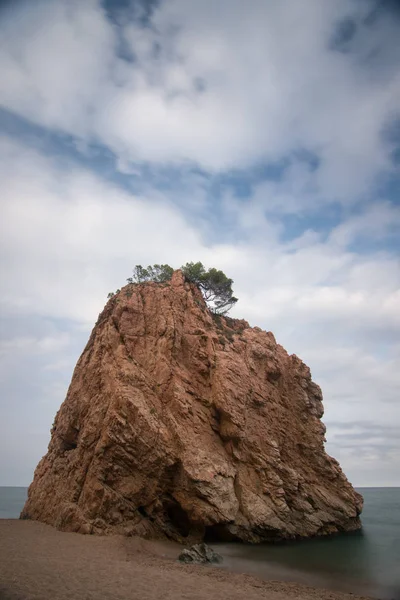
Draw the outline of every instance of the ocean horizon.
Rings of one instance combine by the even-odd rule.
[[[236,571],[252,573],[265,579],[274,578],[308,584],[313,586],[371,595],[377,598],[397,598],[400,590],[400,578],[398,572],[400,561],[400,487],[358,487],[357,490],[364,496],[364,509],[362,515],[362,529],[358,532],[308,540],[275,544],[250,545],[238,543],[219,543],[213,544],[223,556],[225,566]],[[0,486],[0,519],[18,519],[25,502],[28,488],[23,486]]]

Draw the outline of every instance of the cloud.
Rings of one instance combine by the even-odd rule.
[[[97,2],[89,0],[83,4],[73,1],[50,2],[39,0],[33,8],[28,2],[17,2],[2,11],[2,40],[0,62],[3,75],[1,89],[1,104],[41,124],[77,134],[83,138],[92,132],[88,126],[96,97],[102,85],[106,85],[107,57],[112,57],[114,39],[112,29],[100,10]]]
[[[391,169],[390,148],[385,142],[383,131],[397,117],[400,82],[396,59],[396,16],[383,13],[379,18],[367,19],[376,3],[338,0],[334,3],[283,1],[277,4],[254,0],[251,11],[239,0],[193,3],[176,0],[160,3],[145,26],[139,20],[126,20],[119,26],[108,19],[100,4],[93,0],[83,3],[60,1],[52,3],[38,2],[33,9],[25,2],[4,16],[1,29],[4,42],[0,52],[0,66],[4,75],[0,87],[0,104],[44,126],[60,129],[86,141],[97,140],[113,150],[124,170],[137,161],[165,164],[196,164],[209,171],[244,169],[254,164],[275,161],[303,149],[318,155],[318,168],[308,173],[303,183],[303,195],[312,187],[320,200],[336,198],[349,201],[369,192],[379,171]],[[352,20],[354,33],[345,44],[346,51],[330,42],[343,18]]]
[[[385,425],[373,424],[361,420],[344,423],[330,423],[331,441],[328,448],[339,460],[346,463],[348,477],[361,481],[364,486],[394,486],[397,482],[393,477],[393,470],[400,460],[400,444],[397,427],[389,424]],[[375,467],[379,464],[379,469]]]
[[[400,226],[400,212],[397,207],[388,202],[381,201],[369,205],[367,210],[365,210],[360,214],[350,217],[333,231],[331,235],[331,240],[337,244],[344,246],[358,242],[361,240],[370,242],[377,241],[383,238],[386,242],[389,234],[395,235]]]
[[[65,333],[57,337],[44,337],[40,339],[32,337],[15,337],[9,340],[0,340],[0,355],[17,352],[31,352],[33,349],[41,353],[45,352],[46,353],[61,349],[67,345],[69,340],[69,335]]]

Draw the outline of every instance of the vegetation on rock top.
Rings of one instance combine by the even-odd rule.
[[[223,271],[215,268],[205,269],[204,265],[200,262],[195,263],[189,262],[181,267],[181,271],[187,281],[196,285],[201,292],[208,307],[212,313],[220,315],[226,315],[232,307],[238,300],[233,294],[232,286],[233,280],[227,277]],[[154,264],[147,267],[140,265],[136,265],[133,270],[133,276],[127,279],[128,284],[139,284],[149,282],[164,283],[170,280],[174,271],[172,267],[167,264]],[[115,293],[112,292],[107,295],[109,299],[121,290],[118,289]]]

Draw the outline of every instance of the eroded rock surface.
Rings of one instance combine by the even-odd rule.
[[[236,539],[254,542],[320,535],[359,528],[362,499],[347,480],[337,461],[325,454],[322,395],[319,386],[312,382],[309,368],[295,355],[289,356],[271,334],[242,321],[211,316],[197,288],[185,282],[179,270],[168,284],[151,283],[127,286],[107,303],[75,368],[68,394],[56,417],[47,454],[39,463],[21,517],[39,520],[66,531],[103,534],[112,533],[170,538],[182,541],[209,539]]]

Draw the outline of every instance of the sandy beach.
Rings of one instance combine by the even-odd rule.
[[[316,589],[297,584],[274,581],[263,581],[249,575],[234,573],[217,567],[182,565],[176,561],[181,546],[172,544],[119,536],[101,537],[60,532],[49,526],[37,522],[13,520],[0,520],[0,600],[190,600],[219,600],[226,597],[232,600],[284,600],[291,597],[300,600],[362,600],[361,596]]]

